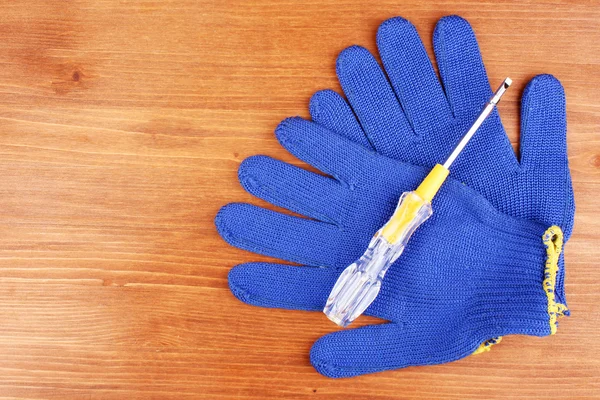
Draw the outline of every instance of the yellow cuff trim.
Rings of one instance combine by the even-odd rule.
[[[564,304],[557,303],[555,299],[555,294],[556,278],[558,270],[558,260],[562,251],[563,241],[563,231],[557,226],[552,226],[547,229],[542,238],[544,244],[546,248],[546,254],[547,256],[545,265],[543,287],[548,299],[548,311],[551,334],[555,334],[557,329],[557,318],[563,316],[567,308]]]
[[[503,337],[497,337],[488,340],[482,343],[472,354],[473,355],[479,354],[481,353],[490,351],[493,345],[495,345],[501,342],[502,338]]]

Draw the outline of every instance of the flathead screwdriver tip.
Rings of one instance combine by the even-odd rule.
[[[504,93],[512,83],[512,81],[508,76],[502,83],[495,93],[494,94],[490,101],[491,104],[495,105],[499,102],[501,98]]]

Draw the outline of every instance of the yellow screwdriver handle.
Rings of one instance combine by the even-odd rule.
[[[428,202],[431,202],[439,190],[441,186],[449,174],[449,170],[440,164],[436,164],[434,167],[422,182],[416,190],[419,195]]]
[[[432,214],[424,211],[424,206],[429,206],[430,203],[449,174],[449,170],[437,163],[435,166],[415,191],[405,193],[399,202],[395,212],[385,225],[381,229],[382,236],[391,244],[397,243],[399,241],[406,243],[415,229],[425,221]]]
[[[332,321],[341,326],[346,326],[357,317],[364,312],[379,293],[384,275],[388,269],[402,253],[409,239],[416,229],[432,215],[431,201],[448,175],[448,170],[440,165],[436,165],[417,189],[418,190],[403,193],[398,202],[395,212],[385,225],[376,232],[364,254],[342,272],[332,290],[327,301],[324,312]]]

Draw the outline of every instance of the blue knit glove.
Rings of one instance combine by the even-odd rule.
[[[333,377],[345,377],[408,366],[441,363],[459,359],[473,353],[491,338],[508,334],[549,335],[556,330],[556,316],[565,309],[555,302],[554,289],[562,236],[560,229],[524,219],[516,219],[496,211],[487,200],[473,190],[449,177],[432,203],[434,215],[416,231],[402,256],[388,271],[379,295],[367,310],[367,314],[387,319],[390,323],[336,332],[319,339],[311,349],[311,362],[320,373]],[[301,267],[263,263],[246,264],[233,268],[230,274],[230,289],[241,301],[260,306],[321,311],[340,271],[360,256],[374,233],[391,215],[402,192],[415,189],[426,174],[428,169],[387,158],[330,131],[315,123],[296,118],[286,120],[275,130],[279,141],[288,151],[331,177],[316,174],[265,156],[250,157],[240,165],[239,178],[245,189],[264,200],[310,218],[299,218],[247,204],[230,204],[222,208],[216,218],[217,229],[223,238],[234,246],[310,266]]]
[[[337,59],[337,72],[340,83],[352,108],[335,92],[328,90],[316,93],[311,100],[310,109],[313,120],[328,128],[391,158],[430,168],[444,160],[463,134],[474,121],[492,93],[474,34],[467,21],[457,16],[441,18],[434,31],[433,44],[443,87],[440,83],[414,26],[406,20],[398,17],[385,21],[377,32],[377,44],[386,75],[368,50],[357,46],[346,48]],[[521,106],[521,155],[519,163],[508,140],[498,115],[495,111],[485,122],[452,167],[452,176],[479,192],[497,209],[510,215],[561,227],[567,241],[572,231],[575,207],[567,156],[566,134],[565,97],[561,83],[550,75],[541,75],[534,78],[525,89]],[[558,302],[566,303],[564,291],[564,260],[561,256],[556,290]]]

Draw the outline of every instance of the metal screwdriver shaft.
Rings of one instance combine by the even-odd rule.
[[[505,91],[512,83],[511,79],[506,78],[485,106],[476,120],[460,141],[443,165],[436,164],[416,190],[403,193],[398,202],[395,212],[385,225],[376,232],[364,254],[356,261],[345,269],[339,277],[328,298],[324,311],[328,318],[340,326],[346,326],[363,313],[374,300],[379,293],[384,275],[388,269],[402,253],[409,239],[416,229],[432,215],[431,201],[449,174],[450,167],[472,137],[500,100]]]
[[[499,102],[502,96],[512,83],[511,79],[507,77],[499,87],[492,97],[488,102],[476,120],[452,152],[443,165],[444,168],[449,169],[452,164],[481,125]]]

